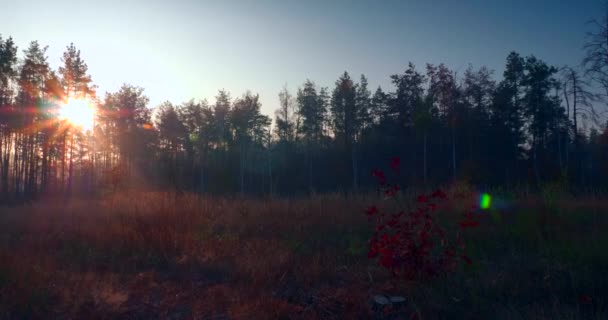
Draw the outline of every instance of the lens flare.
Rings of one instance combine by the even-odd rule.
[[[95,116],[95,111],[92,105],[88,101],[79,99],[70,99],[64,104],[60,106],[59,113],[59,117],[60,119],[68,121],[73,125],[80,128],[85,131],[93,129],[94,120]]]
[[[480,199],[479,204],[481,209],[489,209],[491,205],[491,202],[492,200],[490,195],[486,193],[483,193],[480,197]]]

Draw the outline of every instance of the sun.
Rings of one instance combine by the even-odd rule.
[[[72,125],[76,127],[80,128],[85,131],[91,130],[93,128],[95,116],[95,110],[93,106],[89,101],[81,99],[70,99],[65,103],[60,106],[59,111],[59,119],[67,121]]]

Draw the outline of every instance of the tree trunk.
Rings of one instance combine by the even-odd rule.
[[[568,140],[570,129],[570,127],[569,122],[566,124],[566,133],[564,141],[565,157],[565,167],[567,173],[569,166],[569,154],[570,152],[568,144]],[[566,103],[566,114],[568,121],[569,121],[570,117],[570,104],[568,95],[567,90],[567,81],[564,85],[563,93],[564,95],[564,100]]]
[[[456,153],[455,134],[455,128],[453,124],[452,127],[452,160],[453,176],[453,180],[456,181]]]
[[[580,157],[580,151],[578,131],[577,110],[577,88],[576,77],[573,71],[572,75],[573,87],[573,109],[574,135],[574,160],[576,169],[575,174],[582,174],[582,163]]]
[[[268,169],[269,189],[269,194],[272,198],[273,193],[272,174],[272,161],[270,149],[270,142],[268,143],[267,152]]]
[[[242,142],[241,144],[240,167],[240,191],[241,195],[244,195],[245,191],[245,181],[244,176],[245,178],[246,155],[246,151],[245,150],[246,148]]]
[[[351,154],[352,174],[353,192],[357,193],[358,187],[358,176],[357,171],[358,173],[358,167],[356,151],[356,143],[354,140],[351,149]]]
[[[308,174],[309,194],[312,195],[313,191],[313,177],[312,179],[313,174],[312,155],[311,149],[312,149],[310,140],[309,139],[307,148],[308,166]]]
[[[0,180],[4,181],[3,180],[4,174],[4,164],[3,166],[4,160],[4,145],[5,141],[4,136],[4,131],[1,125],[0,126]],[[3,183],[0,183],[0,202],[1,204],[4,200],[4,196],[3,195],[7,194],[7,190],[4,189],[4,187]]]
[[[538,164],[537,155],[537,146],[536,139],[535,137],[533,144],[533,163],[535,178],[537,187],[540,187],[540,176]]]
[[[74,133],[71,134],[70,148],[69,153],[70,151],[69,157],[69,161],[67,189],[67,196],[71,196],[72,192],[73,178],[73,159],[74,139]]]
[[[42,155],[42,159],[41,176],[40,189],[41,193],[43,193],[47,190],[48,178],[48,145],[46,133],[43,140]]]
[[[200,159],[200,173],[199,177],[200,181],[199,182],[199,191],[201,194],[205,192],[205,169],[204,156],[205,158],[207,152],[206,150],[206,146],[202,148],[201,147],[202,153]]]
[[[423,135],[423,181],[426,188],[427,185],[427,132],[425,128]]]
[[[61,171],[61,186],[60,190],[61,192],[65,192],[65,167],[66,155],[67,149],[66,151],[67,136],[67,132],[64,132],[62,141],[63,139],[62,146],[62,153],[61,160],[62,164]]]

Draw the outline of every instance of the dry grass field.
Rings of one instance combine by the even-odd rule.
[[[608,200],[599,197],[575,198],[566,196],[538,198],[522,197],[503,201],[507,204],[499,211],[479,214],[479,227],[467,234],[467,251],[473,262],[437,279],[416,282],[393,279],[390,274],[367,257],[372,229],[363,210],[372,203],[387,209],[394,205],[373,196],[348,198],[336,194],[298,199],[265,199],[215,198],[157,193],[132,193],[95,200],[75,200],[68,202],[43,201],[35,204],[0,208],[0,319],[370,319],[523,319],[608,319],[608,254],[605,250],[608,239]],[[378,294],[404,296],[405,306],[375,310],[370,298]],[[438,211],[439,218],[449,218],[453,203]]]

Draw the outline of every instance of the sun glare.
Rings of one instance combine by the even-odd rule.
[[[88,101],[80,99],[70,99],[64,104],[59,108],[59,118],[67,121],[74,126],[80,128],[85,131],[91,130],[93,127],[95,115],[95,111],[93,106]]]

